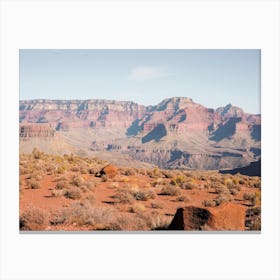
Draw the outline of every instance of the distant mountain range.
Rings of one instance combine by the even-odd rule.
[[[81,155],[96,156],[115,162],[129,165],[138,162],[156,165],[163,168],[212,169],[232,169],[248,165],[252,162],[259,160],[261,155],[261,116],[245,113],[242,109],[229,104],[215,110],[196,103],[190,98],[184,97],[172,97],[164,100],[155,106],[145,106],[128,101],[90,100],[23,100],[19,102],[20,142],[20,152],[30,152],[35,146],[48,153],[73,153]]]

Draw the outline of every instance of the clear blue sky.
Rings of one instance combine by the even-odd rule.
[[[155,105],[165,98],[177,96],[190,97],[196,102],[210,108],[222,107],[229,103],[242,108],[249,113],[260,113],[260,50],[33,50],[25,49],[20,51],[20,99],[98,99],[129,100],[146,105]]]

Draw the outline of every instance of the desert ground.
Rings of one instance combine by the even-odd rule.
[[[35,148],[30,154],[20,154],[20,180],[19,184],[20,198],[20,231],[89,231],[102,230],[125,231],[186,230],[261,230],[261,190],[260,177],[240,175],[221,174],[217,171],[166,170],[157,168],[143,169],[128,167],[120,167],[96,158],[84,158],[67,154],[62,156],[46,154]]]

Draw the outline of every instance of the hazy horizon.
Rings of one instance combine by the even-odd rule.
[[[159,104],[162,101],[167,99],[178,98],[191,98],[194,103],[199,104],[209,109],[217,109],[221,107],[225,107],[230,104],[231,105],[235,107],[239,107],[239,108],[243,109],[243,108],[231,103],[225,104],[223,105],[225,106],[215,107],[208,107],[198,102],[191,97],[185,96],[173,96],[171,97],[162,99],[159,103],[153,104],[145,105],[135,101],[129,100],[120,100],[106,99],[100,98],[82,99],[48,99],[42,98],[44,99],[39,98],[29,99],[21,99],[18,101],[31,101],[36,100],[36,101],[40,100],[49,101],[81,101],[98,100],[122,102],[131,102],[148,107],[149,106],[155,106]],[[252,113],[251,114],[259,115],[262,113]],[[249,113],[247,112],[244,110],[245,113]]]
[[[166,98],[181,97],[191,98],[194,102],[213,109],[231,104],[241,108],[247,113],[260,114],[260,50],[56,50],[20,50],[20,100],[87,100],[94,99],[124,101],[131,101],[146,106],[150,105],[154,106]]]

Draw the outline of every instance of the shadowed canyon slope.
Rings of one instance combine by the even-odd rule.
[[[133,162],[141,162],[156,165],[162,168],[219,169],[232,169],[248,165],[260,158],[260,147],[261,119],[260,115],[247,114],[241,109],[230,104],[214,110],[193,102],[191,98],[181,97],[175,97],[164,100],[156,106],[143,106],[133,102],[101,100],[33,100],[20,101],[19,107],[20,129],[20,152],[30,152],[35,147],[49,153],[71,153],[83,155],[96,156],[115,162],[126,164]]]

